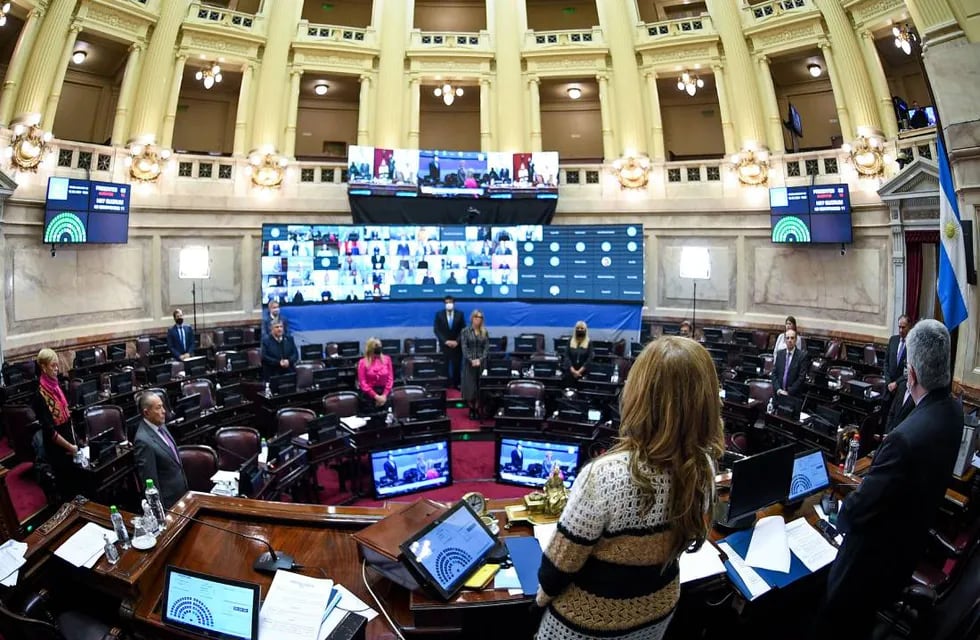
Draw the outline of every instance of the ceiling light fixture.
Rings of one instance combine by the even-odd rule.
[[[892,30],[895,46],[903,51],[907,55],[911,55],[913,46],[919,40],[913,29],[907,24],[903,26],[893,26]]]
[[[196,72],[195,77],[198,81],[201,81],[206,89],[211,89],[215,83],[219,83],[222,81],[221,68],[217,63],[213,63],[212,65]]]
[[[11,2],[5,2],[0,8],[0,26],[5,26],[7,19],[7,15],[10,11],[11,7]]]
[[[704,88],[704,81],[699,76],[691,74],[689,71],[684,71],[678,79],[677,86],[678,90],[686,92],[690,96],[694,96],[698,89]]]
[[[314,87],[314,93],[319,96],[323,96],[327,94],[329,90],[329,85],[325,82],[318,82]]]
[[[71,59],[74,64],[79,65],[85,61],[87,57],[87,52],[83,50],[76,50],[72,55]]]
[[[582,94],[582,90],[578,87],[571,87],[567,89],[567,94],[570,99],[574,100],[578,100]]]
[[[822,67],[818,64],[814,63],[807,64],[807,69],[810,76],[814,78],[818,78],[822,75],[823,71]]]
[[[451,106],[453,103],[456,97],[461,97],[464,93],[463,89],[459,87],[454,88],[448,82],[439,87],[434,90],[434,95],[437,97],[442,97],[443,101],[446,106]]]

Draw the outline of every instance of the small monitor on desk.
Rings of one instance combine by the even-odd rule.
[[[74,363],[73,367],[76,368],[91,366],[96,364],[96,353],[94,348],[89,349],[84,349],[75,352]]]
[[[536,399],[531,397],[508,394],[501,396],[500,404],[504,416],[516,418],[525,417],[531,417],[535,415],[535,411]]]
[[[177,399],[175,407],[175,413],[178,418],[182,418],[188,420],[198,417],[201,413],[201,393],[194,393],[189,395],[183,396]]]
[[[122,371],[124,372],[113,373],[109,375],[110,387],[110,393],[115,394],[130,393],[133,389],[133,375],[131,371]]]
[[[805,342],[807,352],[811,357],[818,358],[816,357],[822,358],[826,352],[827,346],[826,341],[821,339],[808,337]]]
[[[662,335],[667,336],[680,336],[680,324],[666,324],[662,326]]]
[[[91,378],[81,382],[75,389],[75,404],[78,406],[87,406],[97,401],[99,393],[99,382],[98,378]]]
[[[615,365],[604,363],[597,363],[593,362],[588,367],[586,371],[585,378],[587,381],[596,382],[610,382],[614,369]]]
[[[496,477],[498,482],[528,487],[542,487],[549,477],[553,468],[557,465],[562,479],[566,487],[571,487],[579,472],[581,451],[579,444],[555,440],[535,439],[497,436],[496,445]]]
[[[489,343],[488,348],[489,353],[503,353],[505,350],[505,337],[490,337],[488,340]]]
[[[409,417],[413,420],[419,420],[419,421],[440,419],[446,416],[446,402],[444,397],[427,397],[410,400],[409,405]]]
[[[173,367],[170,361],[158,364],[147,366],[147,379],[149,384],[160,384],[165,383],[171,380]]]
[[[612,354],[613,346],[612,342],[604,340],[593,340],[591,343],[594,355],[604,356]]]
[[[439,370],[436,364],[431,362],[416,362],[413,366],[412,379],[431,379],[439,377]]]
[[[810,411],[811,419],[810,428],[820,431],[826,435],[836,437],[837,432],[842,420],[842,412],[822,405],[814,406]]]
[[[323,360],[323,345],[319,344],[305,344],[300,346],[300,359],[304,361],[308,361]]]
[[[297,388],[297,373],[286,373],[280,375],[274,376],[269,379],[270,389],[274,395],[282,395],[296,392]]]
[[[749,386],[744,383],[733,381],[724,381],[723,388],[725,392],[725,400],[741,404],[747,404],[749,400],[750,396]]]
[[[232,385],[227,385],[221,388],[220,391],[221,404],[225,407],[234,407],[242,404],[243,400],[242,392],[240,384],[234,384]]]
[[[723,333],[721,329],[705,327],[702,331],[703,331],[704,341],[706,343],[721,343],[723,340]]]
[[[823,452],[819,451],[811,451],[795,455],[788,496],[786,498],[786,503],[795,503],[800,502],[809,495],[823,490],[830,486],[830,482]]]
[[[287,452],[292,446],[293,432],[287,431],[277,435],[268,441],[268,454],[266,462],[267,465],[276,465],[281,463]]]
[[[852,395],[863,397],[870,397],[870,394],[874,387],[869,383],[859,380],[852,379],[847,381],[848,392]]]
[[[746,331],[735,331],[733,334],[733,342],[738,345],[743,345],[743,346],[752,344],[753,340],[753,333]]]
[[[401,353],[401,342],[397,339],[382,339],[381,342],[382,353],[386,355],[397,355]]]
[[[538,352],[538,338],[535,336],[519,336],[515,338],[513,352],[526,354]]]
[[[339,380],[339,377],[337,369],[329,368],[317,369],[312,372],[312,380],[314,385],[318,387],[329,387],[337,385]]]
[[[747,528],[754,524],[757,511],[785,499],[789,492],[794,460],[793,445],[787,445],[735,461],[732,467],[731,487],[728,504],[718,502],[715,521],[722,528],[734,529]]]
[[[375,499],[385,499],[452,484],[450,445],[448,439],[442,438],[407,446],[374,450],[370,454]]]
[[[112,459],[116,452],[115,447],[118,441],[111,428],[88,439],[89,455],[92,465],[97,467]]]
[[[337,343],[337,352],[340,357],[354,357],[360,355],[360,343],[356,341],[345,341]]]
[[[258,625],[260,605],[260,585],[207,575],[167,565],[164,584],[161,618],[164,624],[186,630],[201,637],[225,640],[258,640]]]
[[[114,362],[120,361],[126,359],[126,343],[116,343],[108,345],[107,352],[108,360]]]
[[[149,337],[149,343],[150,353],[153,355],[158,355],[169,354],[169,349],[166,340],[154,337]]]
[[[791,395],[782,395],[777,393],[773,397],[774,414],[799,423],[803,400]]]
[[[228,351],[226,354],[226,362],[230,364],[233,371],[240,371],[248,368],[248,358],[246,353],[238,351]]]
[[[644,343],[638,342],[632,341],[634,342],[630,342],[630,355],[635,358],[640,354],[644,347]]]
[[[554,353],[558,354],[562,354],[569,347],[570,341],[570,337],[561,337],[553,339]]]
[[[413,344],[415,354],[433,354],[437,353],[437,343],[435,338],[422,338],[424,339],[415,338]]]
[[[558,376],[559,363],[551,361],[538,361],[530,363],[534,370],[534,376],[542,378],[553,378]]]
[[[335,414],[328,414],[317,418],[307,423],[308,441],[311,444],[322,442],[333,439],[336,435],[339,424],[339,417]]]
[[[207,370],[207,358],[204,356],[198,356],[194,357],[190,357],[183,361],[184,369],[187,376],[200,376],[205,374]]]
[[[244,496],[250,497],[254,497],[262,483],[264,473],[258,464],[258,452],[247,459],[239,468],[239,493]]]
[[[224,345],[231,346],[240,345],[244,343],[244,332],[240,329],[224,329]]]

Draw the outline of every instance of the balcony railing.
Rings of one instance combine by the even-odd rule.
[[[336,42],[356,44],[373,44],[373,30],[369,28],[323,24],[317,24],[301,21],[298,26],[297,41]]]
[[[253,32],[260,19],[256,15],[193,2],[189,7],[188,22],[209,25],[218,25],[242,31]]]
[[[925,130],[917,135],[911,136],[905,134],[896,141],[896,160],[903,166],[917,159],[922,158],[936,162],[937,158],[936,135],[935,128],[930,128]]]
[[[659,41],[668,38],[682,36],[716,34],[709,15],[704,14],[698,17],[669,20],[643,24],[638,26],[638,41],[649,40],[655,40]]]
[[[416,29],[410,33],[409,48],[416,50],[421,49],[452,50],[471,50],[475,51],[484,50],[491,51],[491,45],[489,31],[471,32],[446,32],[424,31]]]
[[[757,25],[791,12],[800,12],[815,9],[812,0],[769,0],[769,1],[753,5],[743,6],[744,25]]]
[[[575,30],[541,31],[527,30],[525,37],[525,50],[543,50],[563,48],[582,48],[605,47],[605,44],[601,27],[595,26],[588,30]]]

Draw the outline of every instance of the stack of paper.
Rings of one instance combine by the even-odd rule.
[[[791,554],[787,539],[785,520],[780,516],[770,516],[758,520],[753,530],[750,543],[744,560],[746,564],[752,567],[785,573],[789,573],[791,562]]]
[[[352,430],[356,430],[362,427],[367,424],[367,420],[364,418],[356,416],[342,417],[341,421],[343,425]]]
[[[341,585],[335,585],[332,580],[313,578],[285,571],[277,571],[259,614],[259,640],[277,640],[283,638],[290,638],[298,640],[318,640],[327,636],[340,622],[349,611],[363,616],[370,621],[378,614]]]
[[[92,522],[87,523],[56,550],[55,555],[77,567],[92,568],[104,552],[105,536],[108,536],[109,542],[116,542],[117,538],[114,530],[104,528]]]
[[[12,587],[16,585],[19,574],[19,569],[25,562],[25,556],[28,546],[28,544],[11,539],[0,545],[0,582],[3,586]]]
[[[724,574],[726,570],[718,551],[711,542],[707,541],[696,551],[683,553],[679,560],[679,575],[681,584],[716,575]]]
[[[837,549],[823,538],[824,537],[803,518],[799,518],[785,525],[785,530],[788,544],[794,555],[812,572],[816,571],[829,564],[836,558]]]
[[[770,586],[761,576],[745,563],[741,557],[725,542],[718,542],[718,548],[726,554],[729,564],[745,585],[748,592],[749,600],[754,600],[770,590]]]

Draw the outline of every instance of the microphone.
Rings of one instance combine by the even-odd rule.
[[[259,556],[253,564],[253,569],[257,572],[274,574],[278,569],[291,570],[296,566],[293,557],[280,551],[277,552],[269,542],[261,538],[248,535],[168,509],[163,509],[168,513],[184,519],[250,540],[259,542],[266,546],[267,551]]]

